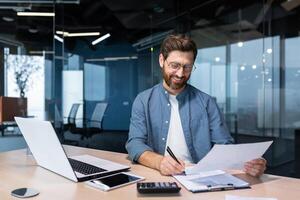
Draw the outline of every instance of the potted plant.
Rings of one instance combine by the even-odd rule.
[[[20,97],[24,98],[25,97],[25,93],[26,91],[27,93],[29,85],[33,83],[30,81],[30,76],[37,71],[41,69],[41,65],[38,62],[40,61],[37,59],[35,59],[35,56],[19,55],[11,55],[7,57],[7,68],[13,71],[14,76],[16,84],[17,84],[19,93],[20,93]]]

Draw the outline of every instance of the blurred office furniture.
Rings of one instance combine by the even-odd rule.
[[[91,119],[86,119],[83,124],[88,130],[89,128],[90,133],[93,132],[97,132],[102,131],[103,127],[103,118],[108,105],[108,103],[104,102],[100,102],[102,103],[97,103],[93,112]]]
[[[79,119],[75,119],[75,126],[73,126],[68,130],[72,133],[81,135],[81,140],[90,138],[92,135],[96,134],[101,133],[103,128],[102,129],[103,118],[108,105],[106,102],[99,102],[101,103],[97,103],[95,107],[92,115],[90,119],[85,118]],[[77,121],[80,121],[82,125],[83,126],[78,126],[79,122]]]
[[[52,123],[55,130],[61,142],[62,141],[63,143],[64,137],[64,118],[62,116],[60,111],[59,110],[57,105],[55,103],[54,108],[54,118]],[[66,123],[66,127],[68,126]]]
[[[17,116],[27,116],[27,98],[23,98],[7,97],[1,96],[0,99],[0,122],[7,121],[14,121],[14,117]]]
[[[67,143],[71,142],[72,143],[76,141],[66,141],[65,137],[64,136],[65,131],[69,131],[72,132],[75,128],[76,130],[76,117],[78,110],[80,106],[80,104],[78,103],[73,103],[67,118],[67,122],[68,123],[64,124],[64,120],[62,120],[63,124],[61,124],[63,126],[58,130],[62,131],[62,142],[67,142]],[[60,115],[58,109],[56,115]],[[58,120],[60,118],[62,118],[58,116]],[[56,125],[58,125],[59,123],[58,121]]]
[[[0,98],[0,130],[3,137],[4,135],[5,129],[9,127],[17,127],[16,122],[15,124],[14,118],[15,116],[19,116],[23,117],[27,116],[27,98],[26,98],[6,97],[2,96]]]
[[[76,126],[76,117],[78,110],[80,106],[80,104],[78,103],[74,103],[71,108],[69,114],[67,118],[67,124],[64,124],[64,130],[70,130],[75,128]]]

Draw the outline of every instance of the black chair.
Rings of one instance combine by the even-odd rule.
[[[64,143],[73,143],[77,141],[70,141],[65,139],[64,134],[66,131],[70,131],[72,133],[76,127],[76,116],[79,108],[81,104],[77,103],[74,103],[71,108],[69,114],[67,118],[67,124],[63,124],[62,127],[63,136],[62,138],[64,139],[62,139]]]
[[[74,134],[80,134],[81,136],[81,140],[90,138],[92,135],[97,134],[102,132],[102,124],[104,115],[108,105],[106,102],[100,102],[102,103],[97,103],[94,110],[92,115],[90,119],[82,118],[84,119],[75,119],[75,125],[70,127],[69,131]],[[82,127],[77,126],[76,124],[80,124],[79,123],[78,121],[82,121]]]
[[[78,103],[74,103],[71,108],[69,114],[67,118],[67,124],[63,126],[66,127],[63,129],[68,130],[69,130],[76,127],[76,117],[78,110],[80,106],[80,104]]]
[[[64,120],[59,110],[57,105],[55,103],[54,108],[54,116],[53,120],[51,120],[53,126],[61,142],[65,141],[64,140]]]

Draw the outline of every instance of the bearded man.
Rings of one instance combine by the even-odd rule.
[[[193,70],[195,69],[194,64],[197,54],[197,48],[195,42],[189,37],[182,35],[169,35],[163,42],[160,49],[159,62],[163,77],[163,81],[151,88],[140,93],[136,98],[133,104],[130,125],[128,140],[126,146],[129,156],[132,160],[148,167],[159,170],[162,175],[170,175],[179,174],[183,172],[187,163],[196,163],[204,157],[210,150],[214,144],[232,144],[233,140],[227,128],[222,115],[214,99],[210,96],[192,86],[187,83]],[[262,158],[258,158],[246,163],[244,167],[245,172],[253,176],[260,176],[266,168],[266,161]],[[173,150],[174,155],[178,158],[178,162],[169,155],[166,150],[167,146]]]

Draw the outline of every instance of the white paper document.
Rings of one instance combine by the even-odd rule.
[[[255,197],[246,197],[238,196],[230,195],[226,195],[225,198],[225,200],[278,200],[274,198]]]
[[[216,171],[202,172],[197,174],[189,175],[174,175],[174,179],[175,178],[187,189],[192,192],[206,192],[223,190],[227,190],[243,188],[249,188],[249,183],[248,183],[225,172],[220,170],[214,170]]]
[[[266,142],[253,143],[241,144],[237,144],[217,145],[219,144],[214,145],[210,152],[193,167],[187,168],[185,169],[186,174],[196,174],[200,172],[210,171],[215,170],[238,169],[243,169],[245,162],[261,157],[271,145],[273,141]]]

